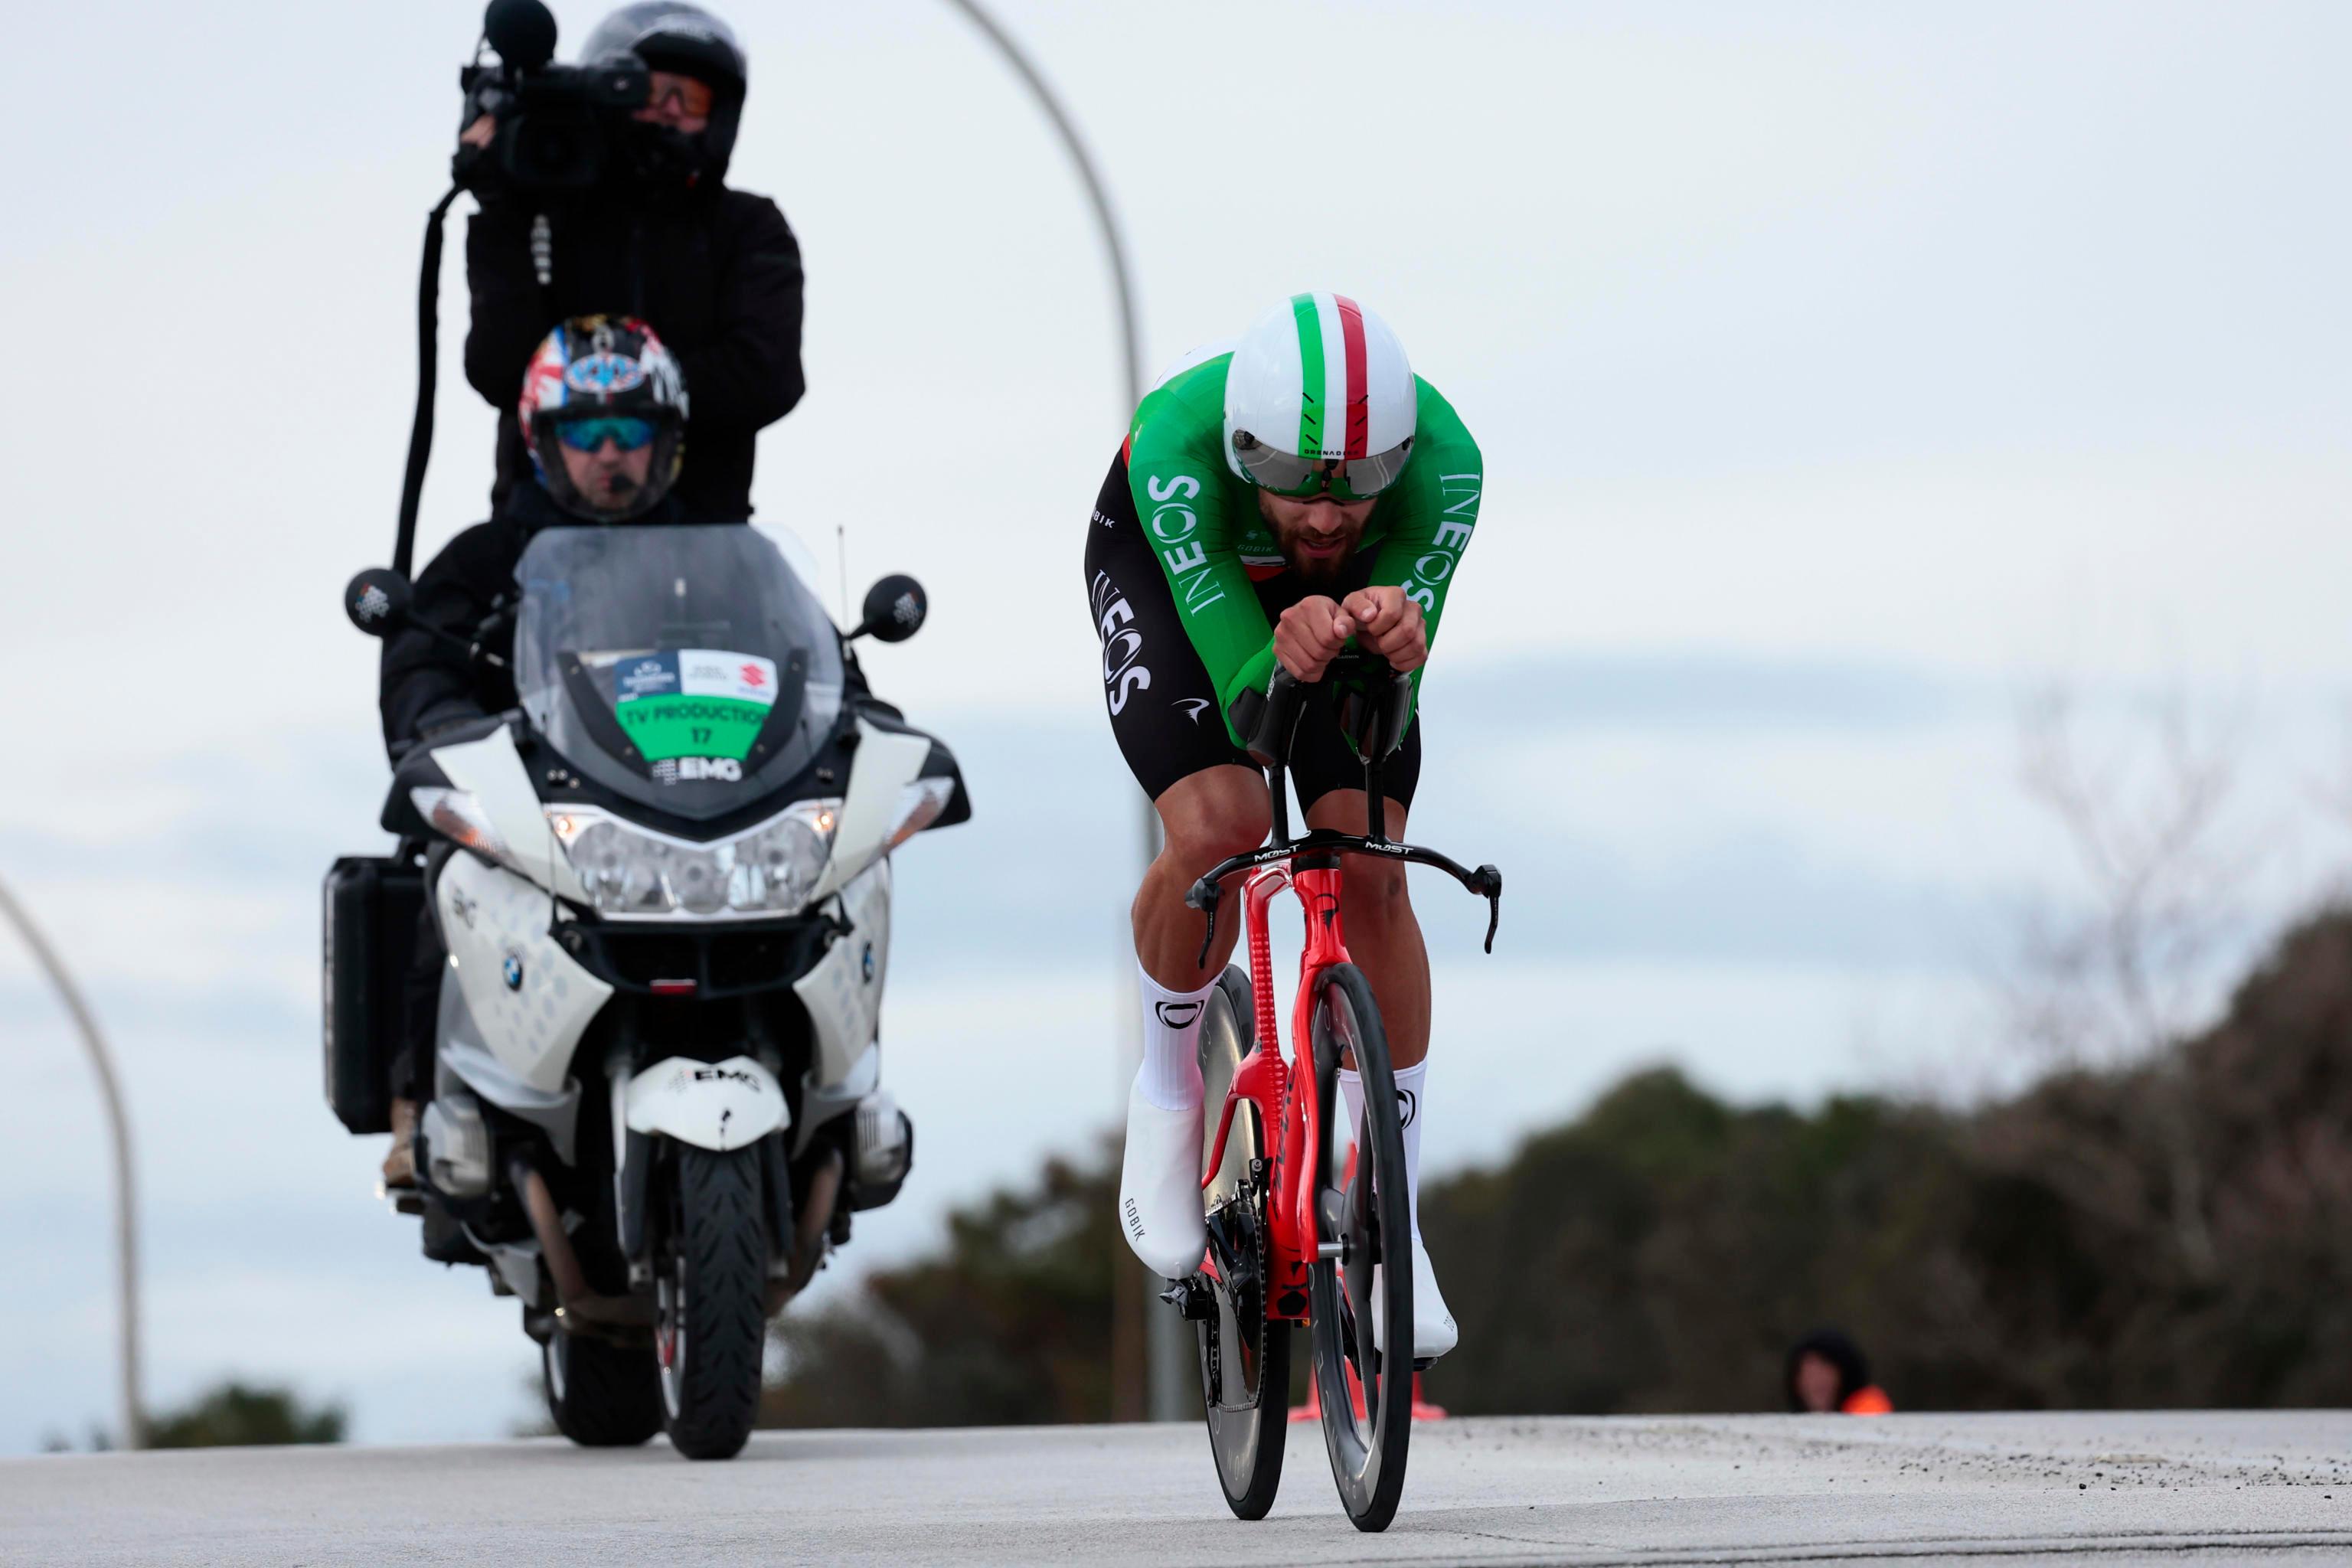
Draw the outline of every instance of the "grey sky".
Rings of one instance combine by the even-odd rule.
[[[1471,1159],[1639,1059],[1672,1049],[1741,1093],[1808,1093],[1968,1041],[1971,919],[2053,858],[2012,791],[2006,705],[2022,674],[2063,666],[2108,692],[2168,682],[2260,696],[2261,809],[2302,812],[2336,757],[2352,487],[2352,223],[2340,195],[2352,116],[2338,85],[2352,16],[2337,5],[1886,5],[1244,4],[998,4],[1096,140],[1135,251],[1152,360],[1226,333],[1293,289],[1338,286],[1384,313],[1482,438],[1490,489],[1433,673],[1429,836],[1515,873],[1501,955],[1474,967],[1475,910],[1427,894],[1441,996],[1488,1026],[1451,1047],[1431,1148]],[[516,1409],[521,1340],[473,1279],[427,1269],[363,1198],[373,1147],[341,1137],[315,1088],[315,881],[327,856],[374,842],[373,655],[333,607],[345,575],[387,555],[414,375],[409,321],[422,215],[439,190],[476,5],[37,8],[18,23],[0,73],[13,157],[0,167],[0,268],[18,367],[0,389],[16,484],[1,544],[0,865],[50,921],[121,1036],[148,1155],[159,1393],[233,1365],[360,1393],[362,1431],[413,1436],[494,1430]],[[1106,997],[1125,889],[1072,873],[1129,852],[1130,804],[1107,735],[1076,558],[1084,514],[1120,431],[1108,286],[1077,190],[1037,115],[946,5],[731,6],[755,75],[737,179],[780,199],[809,263],[808,403],[761,442],[760,519],[802,531],[830,595],[844,526],[853,588],[894,567],[923,574],[937,609],[922,638],[872,657],[878,684],[972,754],[982,818],[909,856],[890,1027],[909,1100],[929,1099],[919,1185],[860,1240],[868,1258],[914,1244],[938,1207],[1112,1102],[1088,1006]],[[101,1166],[84,1070],[16,953],[0,948],[0,999],[23,1129],[0,1161],[0,1231],[40,1272],[5,1309],[5,1449],[107,1409]],[[491,416],[459,375],[457,258],[446,273],[444,390],[425,548],[478,514]],[[1013,1061],[1074,1086],[1066,1106],[1013,1098]],[[2318,828],[2292,894],[2343,847]],[[970,914],[1008,887],[1021,922]],[[1076,849],[1021,868],[1048,830]],[[556,6],[575,41],[602,7]]]

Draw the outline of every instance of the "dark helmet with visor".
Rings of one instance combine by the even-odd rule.
[[[685,140],[693,153],[694,173],[715,183],[724,178],[737,137],[748,81],[748,61],[731,29],[722,20],[687,0],[637,0],[611,13],[590,33],[582,48],[581,63],[593,66],[632,55],[648,68],[694,78],[713,89],[714,102],[705,130]]]
[[[519,410],[521,434],[540,483],[561,508],[589,521],[626,521],[650,511],[669,493],[682,464],[688,399],[679,364],[648,325],[635,318],[596,315],[572,318],[544,338],[526,370]],[[603,500],[579,490],[561,447],[593,455],[610,444],[625,454],[650,448],[644,481],[625,494]]]

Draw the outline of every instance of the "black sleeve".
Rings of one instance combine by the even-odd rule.
[[[448,722],[502,710],[514,702],[511,673],[471,659],[463,647],[430,634],[424,626],[436,626],[460,639],[470,639],[499,595],[514,591],[513,572],[520,554],[520,532],[510,525],[492,521],[464,531],[436,556],[415,581],[410,617],[414,623],[385,639],[380,668],[380,708],[388,750]],[[510,660],[510,631],[505,647],[491,649]]]
[[[719,331],[710,342],[678,354],[691,403],[690,426],[752,433],[780,419],[798,403],[805,388],[801,361],[803,276],[797,241],[781,212],[769,198],[729,192],[740,214],[725,236],[728,250],[719,262]],[[524,361],[513,367],[519,379]]]
[[[523,201],[493,196],[484,198],[480,209],[467,220],[466,250],[470,316],[464,357],[467,380],[483,397],[503,414],[517,401],[524,370],[551,324],[542,320],[546,307],[530,254],[530,213]]]

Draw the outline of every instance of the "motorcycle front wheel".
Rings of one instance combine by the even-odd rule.
[[[676,1151],[670,1223],[656,1272],[656,1352],[663,1422],[675,1449],[690,1459],[727,1458],[740,1451],[756,1422],[761,1384],[769,1243],[762,1206],[761,1165],[757,1147],[719,1152],[682,1145]]]

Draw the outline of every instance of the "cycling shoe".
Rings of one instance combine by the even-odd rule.
[[[1204,1112],[1200,1105],[1185,1110],[1168,1110],[1145,1099],[1139,1085],[1131,1089],[1118,1207],[1120,1228],[1133,1252],[1160,1277],[1181,1279],[1200,1272],[1205,1250],[1204,1210],[1200,1187]]]

